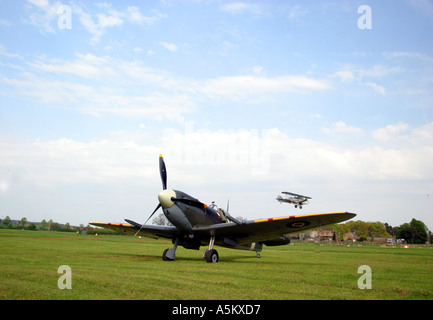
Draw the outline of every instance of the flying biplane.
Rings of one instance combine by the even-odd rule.
[[[281,192],[287,196],[286,198],[285,198],[279,195],[276,199],[277,200],[281,203],[282,202],[284,202],[294,204],[295,209],[296,208],[299,206],[300,209],[302,209],[302,206],[306,204],[308,204],[308,200],[312,198],[310,197],[301,195],[293,193],[287,192]]]
[[[215,245],[236,249],[255,251],[259,258],[263,245],[270,246],[277,246],[289,244],[290,240],[286,235],[308,229],[344,221],[353,218],[356,214],[345,212],[302,215],[244,221],[240,221],[232,217],[227,210],[219,209],[214,206],[208,206],[197,199],[181,191],[167,189],[167,177],[166,166],[161,154],[159,160],[159,166],[163,189],[158,195],[159,203],[155,209],[143,225],[125,218],[126,223],[91,223],[92,225],[123,232],[127,234],[139,235],[152,238],[167,238],[172,240],[173,247],[164,251],[161,258],[166,261],[175,260],[176,249],[180,245],[187,249],[199,250],[200,246],[208,246],[203,255],[207,262],[218,262],[219,258],[218,252],[214,249]],[[174,226],[145,225],[155,212],[161,208],[165,216]]]

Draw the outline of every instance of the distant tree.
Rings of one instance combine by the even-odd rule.
[[[425,225],[422,221],[417,220],[413,218],[410,223],[405,223],[400,226],[397,231],[397,238],[404,239],[408,242],[412,244],[424,244],[427,240],[427,229]]]
[[[42,230],[48,230],[48,222],[44,219],[40,222],[39,229]]]
[[[393,227],[387,223],[384,223],[384,224],[386,231],[390,236],[394,236],[395,235],[394,231],[395,231]]]
[[[26,217],[22,217],[24,218],[21,218],[19,226],[24,227],[25,226],[27,222],[27,218]]]
[[[10,217],[8,216],[6,216],[3,220],[3,225],[8,228],[10,228],[12,224],[12,221]]]
[[[152,219],[152,223],[157,225],[168,226],[172,226],[172,224],[168,221],[163,213],[158,214],[156,217]]]
[[[36,225],[35,223],[30,223],[27,229],[30,230],[37,230]]]
[[[380,222],[372,222],[374,223],[369,223],[369,227],[370,237],[374,237],[387,238],[391,237],[389,233],[388,233],[384,224]]]
[[[55,222],[53,223],[51,223],[50,230],[53,231],[61,231],[62,228],[61,227],[59,223]]]

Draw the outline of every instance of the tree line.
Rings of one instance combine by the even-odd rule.
[[[30,222],[29,223],[26,217],[24,217],[19,220],[12,220],[8,215],[4,219],[0,219],[0,227],[4,228],[13,229],[17,229],[49,231],[54,231],[75,232],[80,231],[84,228],[84,225],[76,226],[72,226],[68,223],[62,224],[55,222],[51,219],[47,222],[44,218],[40,223]]]
[[[405,223],[399,226],[395,227],[392,226],[387,223],[377,222],[365,222],[360,220],[356,221],[350,221],[340,224],[334,224],[323,227],[322,229],[335,231],[339,239],[342,239],[344,235],[350,232],[358,236],[361,241],[369,239],[374,240],[374,238],[391,238],[402,239],[411,244],[423,244],[427,242],[432,243],[432,233],[422,221],[413,218],[409,223]]]

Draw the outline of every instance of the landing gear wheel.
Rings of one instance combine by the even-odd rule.
[[[169,250],[170,249],[165,249],[162,256],[162,260],[165,261],[174,261],[174,260],[169,258],[168,256],[167,258],[167,253]]]
[[[213,249],[209,250],[206,250],[204,255],[207,262],[210,263],[215,263],[219,261],[219,258],[217,250]]]

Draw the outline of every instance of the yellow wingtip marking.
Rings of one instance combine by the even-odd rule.
[[[99,222],[92,222],[89,224],[98,225],[103,225],[120,226],[131,227],[131,225],[130,224],[122,223],[111,223],[101,222],[103,223]]]
[[[321,213],[315,214],[297,215],[287,216],[283,217],[271,218],[255,220],[254,223],[260,223],[265,222],[282,220],[289,219],[300,218],[307,217],[324,215],[337,214],[344,214],[347,212],[335,212],[333,213]]]

